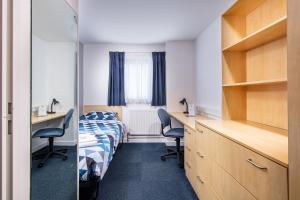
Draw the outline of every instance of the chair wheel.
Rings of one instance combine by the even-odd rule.
[[[38,168],[40,168],[44,166],[44,163],[39,163],[38,166]]]
[[[64,161],[68,159],[67,158],[69,157],[65,156],[63,158]]]
[[[166,157],[164,156],[162,156],[160,157],[161,161],[166,161]]]

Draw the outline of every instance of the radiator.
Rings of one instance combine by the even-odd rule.
[[[130,109],[130,107],[127,111],[127,125],[129,129],[130,135],[151,136],[155,136],[160,135],[160,122],[157,113],[156,109],[152,108],[138,108]]]

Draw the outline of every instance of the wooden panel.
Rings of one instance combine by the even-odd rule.
[[[254,196],[253,196],[242,186],[230,175],[221,168],[216,163],[212,162],[211,170],[212,172],[212,179],[211,177],[212,183],[211,181],[212,188],[218,195],[222,197],[222,200],[255,200]],[[258,184],[257,187],[260,187],[260,184]]]
[[[109,111],[116,112],[117,114],[118,119],[121,120],[122,120],[122,106],[115,106],[99,105],[84,105],[84,108],[83,109],[85,114],[89,112],[98,111]]]
[[[273,42],[247,52],[246,56],[247,56],[246,62],[247,64],[247,81],[267,80],[274,79],[287,78],[287,45],[286,38],[282,38],[284,39],[277,40]]]
[[[287,130],[277,128],[260,124],[243,121],[219,120],[198,120],[197,123],[199,123],[203,126],[208,128],[217,133],[239,144],[246,147],[259,154],[283,166],[288,167],[288,143]]]
[[[221,136],[217,134],[214,135],[216,146],[215,144],[216,150],[215,158],[217,163],[229,173],[242,185],[249,191],[258,199],[286,200],[287,200],[288,196],[287,191],[287,168],[281,166],[251,151]]]
[[[287,15],[287,4],[286,0],[265,0],[264,2],[248,15],[247,14],[246,21],[246,31],[247,35],[248,35],[275,21],[278,19]]]
[[[245,37],[246,29],[245,21],[245,17],[243,16],[223,16],[222,23],[222,49],[233,44],[234,44],[239,41],[243,38]]]
[[[222,79],[223,84],[226,83],[231,83],[244,82],[246,79],[246,53],[242,52],[224,52],[223,54],[222,61],[223,62],[222,77],[223,81]]]
[[[223,119],[239,120],[243,120],[246,119],[246,92],[245,88],[240,88],[234,87],[232,88],[223,88],[223,96],[222,107],[223,111],[222,113]]]
[[[300,0],[288,0],[288,17],[289,21],[288,26],[288,82],[288,92],[289,134],[289,200],[300,200],[300,192],[299,188],[300,184],[300,134],[300,92],[300,55],[300,28],[299,24],[300,14]]]
[[[286,36],[287,32],[287,19],[286,17],[282,17],[276,21],[271,24],[268,24],[268,25],[245,37],[238,40],[234,43],[228,45],[223,48],[223,51],[242,51],[249,50],[267,43],[278,39],[283,37]]]
[[[247,91],[247,120],[268,125],[284,129],[288,129],[288,122],[287,117],[288,115],[287,111],[288,107],[287,106],[287,85],[277,85],[271,86],[257,86],[249,87]]]
[[[246,15],[248,14],[255,9],[265,1],[266,0],[239,0],[228,9],[229,10],[225,12],[224,15]]]

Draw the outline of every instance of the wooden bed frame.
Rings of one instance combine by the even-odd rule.
[[[87,112],[98,111],[110,111],[115,112],[117,113],[117,117],[121,122],[122,120],[122,106],[115,106],[99,105],[84,105],[83,108],[84,115],[85,114],[89,113]]]

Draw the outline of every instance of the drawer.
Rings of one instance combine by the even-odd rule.
[[[287,169],[284,167],[242,146],[216,133],[213,136],[216,143],[215,148],[215,156],[216,162],[230,174],[253,195],[256,199],[267,200],[271,199],[274,200],[288,200],[288,188]]]
[[[190,165],[192,165],[192,159],[193,155],[192,154],[192,150],[189,146],[185,145],[184,148],[184,161],[188,163]]]
[[[212,131],[204,127],[197,122],[196,125],[196,130],[197,132],[195,138],[196,136],[196,147],[197,151],[201,151],[207,155],[208,156],[213,157],[214,153],[214,149],[215,144],[212,137]]]
[[[215,192],[211,189],[210,185],[198,175],[196,175],[195,179],[195,183],[196,187],[195,191],[197,194],[199,199],[204,200],[220,200]]]
[[[185,161],[184,165],[185,169],[185,173],[187,178],[194,189],[196,188],[195,177],[196,177],[195,174],[195,170],[193,166],[187,161]]]
[[[194,131],[191,129],[185,126],[184,129],[184,144],[187,146],[189,146],[189,148],[194,148],[195,142],[195,131]]]
[[[241,185],[229,174],[216,163],[212,161],[211,170],[211,180],[210,178],[211,183],[211,187],[222,199],[223,200],[255,200],[255,197],[251,194]]]
[[[211,183],[212,171],[212,162],[207,156],[207,155],[200,151],[198,151],[194,154],[196,154],[195,158],[196,162],[196,175],[202,178],[203,179],[209,184]]]

